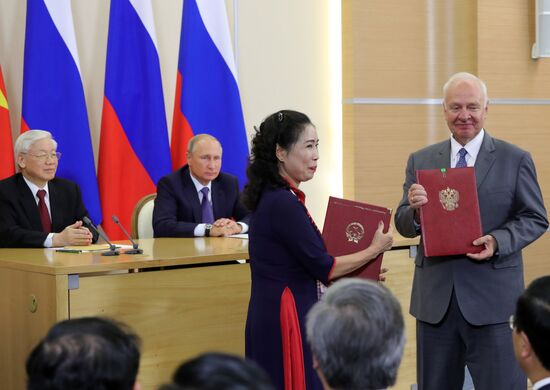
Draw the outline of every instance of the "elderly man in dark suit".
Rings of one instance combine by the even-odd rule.
[[[526,379],[514,358],[507,321],[524,286],[521,250],[547,231],[548,221],[533,161],[530,154],[509,143],[491,137],[483,128],[488,109],[487,88],[480,79],[468,73],[459,73],[452,76],[444,87],[444,115],[452,135],[451,139],[433,145],[411,154],[408,161],[403,196],[395,216],[396,229],[405,237],[414,237],[420,234],[419,210],[424,204],[438,200],[428,199],[425,189],[415,182],[415,170],[471,166],[475,169],[483,235],[472,243],[483,248],[481,253],[447,257],[425,257],[420,245],[416,258],[410,313],[417,318],[417,373],[419,389],[461,389],[464,378],[464,365],[468,366],[476,389],[526,389]]]
[[[510,317],[510,325],[512,329],[512,337],[516,359],[533,384],[533,390],[550,390],[550,276],[544,276],[533,281],[519,298],[517,302],[515,314]]]
[[[175,172],[162,178],[158,183],[153,216],[154,237],[196,237],[205,236],[215,237],[248,232],[248,211],[240,201],[239,183],[236,177],[231,175],[220,172],[222,160],[222,147],[218,140],[212,136],[205,134],[199,134],[189,141],[187,151],[187,165]]]
[[[82,222],[82,218],[88,214],[82,201],[80,189],[76,183],[55,177],[59,159],[61,154],[57,151],[57,144],[49,132],[41,130],[30,130],[20,135],[15,144],[15,154],[20,172],[0,182],[0,247],[54,247],[68,245],[87,245],[97,239]]]

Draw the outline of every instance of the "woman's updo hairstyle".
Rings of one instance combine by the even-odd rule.
[[[243,193],[243,203],[251,210],[255,210],[262,192],[264,188],[288,187],[288,183],[280,176],[276,149],[277,145],[287,151],[291,149],[298,140],[305,127],[312,124],[309,118],[304,114],[296,111],[288,110],[281,110],[267,117],[261,124],[259,129],[255,128],[256,133],[252,141],[252,145],[250,161],[247,171],[248,183],[245,185]]]

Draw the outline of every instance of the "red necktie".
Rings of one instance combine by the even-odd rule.
[[[43,229],[44,232],[49,233],[51,232],[51,221],[49,213],[44,199],[46,194],[45,190],[42,189],[37,191],[37,195],[39,199],[38,206],[41,222]]]

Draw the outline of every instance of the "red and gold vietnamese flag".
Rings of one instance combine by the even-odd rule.
[[[15,174],[15,170],[12,138],[6,89],[4,84],[2,70],[0,65],[0,180]]]

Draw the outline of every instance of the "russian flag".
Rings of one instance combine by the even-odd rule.
[[[156,184],[160,178],[170,172],[171,166],[165,108],[162,89],[159,59],[155,35],[155,29],[151,4],[150,0],[111,0],[107,53],[104,97],[101,128],[98,175],[101,201],[105,218],[102,226],[111,239],[124,239],[119,227],[110,220],[113,214],[117,215],[124,226],[130,226],[132,211],[139,199],[148,194],[156,192]]]
[[[223,163],[222,170],[236,175],[243,186],[246,178],[245,172],[248,160],[248,147],[234,58],[231,44],[225,4],[224,0],[184,0],[176,91],[171,142],[171,150],[174,170],[187,163],[185,157],[187,141],[195,134],[206,133],[213,135],[221,142],[223,149]]]
[[[22,115],[21,132],[31,129],[41,129],[51,131],[58,144],[58,149],[63,155],[56,175],[77,182],[81,189],[84,202],[92,219],[97,222],[101,221],[101,212],[92,144],[85,99],[80,71],[70,0],[28,0],[27,8],[24,62]]]
[[[3,78],[2,68],[0,65],[0,180],[8,177],[14,174],[15,170],[12,138],[8,103],[6,90]]]

